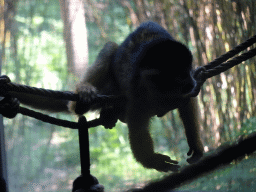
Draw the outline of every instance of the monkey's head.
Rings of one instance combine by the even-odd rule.
[[[169,97],[176,98],[180,98],[191,91],[195,85],[195,82],[192,76],[192,55],[188,48],[182,44],[176,41],[168,39],[169,40],[162,41],[150,46],[145,52],[140,63],[140,67],[142,80],[146,83],[149,89],[157,90],[160,94],[164,94]]]
[[[152,22],[145,22],[126,38],[126,39],[119,47],[115,55],[113,69],[115,69],[115,75],[119,80],[121,89],[129,90],[127,96],[138,94],[147,98],[151,104],[156,106],[159,104],[164,105],[165,103],[169,103],[169,108],[173,109],[179,107],[174,103],[184,103],[184,96],[192,91],[193,87],[195,87],[195,82],[192,76],[192,54],[186,46],[179,42],[175,41],[171,35],[162,27],[156,23]],[[125,77],[129,81],[122,81]]]
[[[128,37],[121,46],[125,50],[130,50],[130,62],[132,63],[135,77],[140,77],[140,83],[145,84],[144,86],[154,90],[159,91],[159,93],[166,94],[170,97],[175,97],[182,98],[182,96],[192,91],[193,87],[195,86],[195,82],[192,76],[192,55],[188,48],[181,43],[176,41],[165,29],[156,23],[150,21],[141,24],[139,28],[132,33]]]

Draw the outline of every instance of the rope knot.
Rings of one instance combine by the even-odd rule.
[[[5,117],[10,118],[14,118],[17,114],[19,111],[19,107],[20,103],[18,99],[16,98],[12,98],[14,97],[6,96],[8,97],[3,97],[5,98],[0,101],[0,114],[1,114]]]

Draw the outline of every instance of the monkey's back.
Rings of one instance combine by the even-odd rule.
[[[140,75],[141,70],[146,69],[158,69],[166,73],[166,77],[170,78],[172,71],[169,70],[170,65],[166,65],[166,59],[170,59],[174,60],[177,56],[176,52],[173,56],[173,58],[170,57],[170,54],[174,53],[176,48],[176,44],[184,45],[174,40],[170,34],[162,27],[156,23],[150,21],[141,24],[139,28],[138,28],[126,38],[126,39],[118,48],[114,56],[112,64],[112,69],[120,90],[121,90],[122,94],[130,95],[130,91],[136,89],[140,80]],[[179,68],[182,70],[182,67]]]

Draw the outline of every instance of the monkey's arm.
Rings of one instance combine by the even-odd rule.
[[[171,170],[172,171],[177,171],[179,167],[177,161],[171,160],[169,156],[164,155],[154,152],[153,140],[152,139],[149,130],[149,123],[150,117],[148,116],[148,112],[146,108],[143,109],[141,102],[135,101],[128,103],[127,122],[129,130],[129,138],[132,151],[136,160],[141,163],[144,167],[149,168],[153,168],[157,170],[166,172]]]
[[[15,92],[10,91],[8,94],[18,99],[21,103],[30,107],[51,112],[64,112],[68,113],[69,111],[67,106],[68,102],[67,100],[61,100],[55,99],[48,97],[46,97],[35,95],[24,93]]]
[[[199,123],[199,119],[197,98],[190,98],[190,101],[185,105],[179,108],[179,112],[185,128],[185,132],[190,150],[189,149],[188,155],[192,155],[188,160],[187,158],[188,163],[193,163],[200,159],[203,155],[204,150],[202,142],[200,136],[200,132],[199,127],[200,129]]]

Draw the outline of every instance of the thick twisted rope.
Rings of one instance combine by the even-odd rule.
[[[15,92],[19,92],[36,95],[45,97],[49,97],[57,99],[67,100],[74,101],[78,101],[79,99],[79,95],[69,91],[58,91],[47,89],[33,87],[25,85],[22,85],[14,83],[11,82],[8,76],[4,75],[2,76],[0,76],[0,88],[1,94],[5,92],[5,93],[9,94],[7,93],[11,91]],[[98,95],[98,97],[92,102],[99,103],[105,103],[107,99],[108,102],[112,102],[118,97],[114,96],[102,95]]]
[[[244,61],[249,59],[255,56],[256,54],[256,48],[251,49],[251,50],[240,55],[232,59],[230,59],[230,58],[242,51],[244,50],[255,43],[256,43],[256,35],[254,36],[243,43],[235,47],[235,48],[216,59],[205,66],[201,67],[198,67],[194,72],[193,76],[196,81],[196,85],[191,92],[185,95],[184,97],[196,97],[199,93],[202,86],[207,79],[220,74],[221,73],[239,64]],[[227,61],[229,59],[231,60]]]
[[[58,99],[68,100],[73,101],[77,101],[78,99],[78,95],[68,91],[54,91],[52,90],[39,88],[13,83],[12,84],[8,76],[4,75],[0,77],[0,82],[1,88],[0,86],[1,93],[7,92],[5,93],[7,93],[10,91],[26,93],[36,95]],[[4,89],[3,91],[1,90]]]
[[[19,101],[15,98],[9,97],[7,93],[11,91],[16,92],[20,92],[24,93],[31,94],[58,99],[77,101],[79,98],[78,94],[74,94],[73,92],[65,91],[57,91],[46,89],[39,88],[16,84],[11,82],[8,76],[4,75],[0,77],[0,90],[1,96],[6,97],[0,101],[0,113],[4,116],[8,118],[14,118],[18,113],[35,118],[42,121],[64,127],[74,129],[78,129],[78,123],[60,119],[55,118],[29,109],[19,106]],[[88,128],[95,127],[103,124],[106,128],[111,128],[107,124],[107,120],[104,116],[99,118],[88,122],[87,123]],[[99,95],[95,103],[101,103],[112,102],[121,97],[115,97],[111,96]],[[105,114],[102,115],[105,116]]]
[[[226,53],[219,57],[213,61],[209,63],[207,64],[209,65],[203,66],[207,69],[212,69],[222,63],[226,61],[237,54],[249,47],[255,43],[256,43],[256,35],[252,37],[247,40],[234,48]]]

